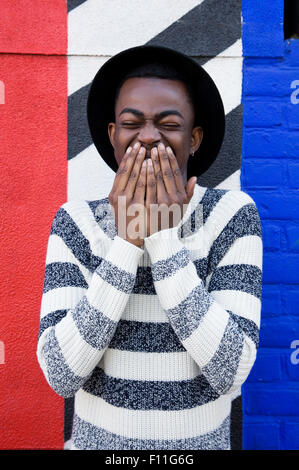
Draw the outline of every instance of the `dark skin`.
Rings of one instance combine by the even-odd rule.
[[[119,166],[112,189],[108,197],[110,203],[114,209],[116,226],[118,230],[118,196],[126,196],[126,211],[135,203],[142,204],[145,209],[144,230],[139,238],[133,238],[126,234],[125,239],[138,247],[142,247],[145,237],[164,228],[161,224],[161,217],[156,228],[150,226],[150,209],[152,204],[165,204],[169,207],[175,203],[182,209],[181,216],[184,212],[184,207],[192,198],[197,178],[193,177],[187,181],[187,166],[189,155],[198,149],[202,140],[203,132],[201,126],[194,127],[194,110],[184,83],[180,81],[155,78],[129,78],[121,88],[115,109],[115,122],[109,123],[108,130],[110,140],[113,147],[116,160]],[[167,228],[171,228],[178,222],[171,217]],[[126,215],[126,222],[127,226],[135,216]]]

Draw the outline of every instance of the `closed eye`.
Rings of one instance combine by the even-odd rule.
[[[129,121],[125,121],[127,122],[122,122],[121,125],[127,127],[137,127],[141,125],[141,123]]]
[[[177,123],[160,123],[160,127],[167,128],[175,129],[180,127],[181,126]]]
[[[180,128],[180,124],[172,122],[162,123],[157,124],[157,128],[158,127],[168,130],[174,130]],[[125,121],[121,123],[122,128],[123,127],[132,128],[137,128],[143,125],[143,123],[142,122],[132,121]]]

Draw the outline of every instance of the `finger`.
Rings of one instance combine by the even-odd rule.
[[[147,159],[147,175],[146,200],[147,222],[148,223],[147,228],[147,236],[149,236],[153,233],[158,230],[157,221],[158,223],[157,206],[157,183],[151,158]]]
[[[128,147],[125,154],[121,161],[118,169],[116,173],[112,190],[122,191],[125,189],[137,156],[141,145],[138,141],[133,147]]]
[[[151,151],[151,158],[153,163],[154,173],[156,180],[156,187],[157,201],[164,199],[167,192],[165,187],[161,169],[159,156],[157,147],[153,147]]]
[[[179,168],[177,160],[171,148],[172,147],[167,146],[166,149],[167,153],[169,157],[169,161],[173,172],[175,184],[178,192],[185,194],[185,187],[184,182],[180,168]]]
[[[157,202],[157,183],[156,178],[154,173],[153,164],[153,163],[150,157],[147,161],[147,178],[146,183],[147,181],[146,192],[146,205],[149,207],[150,204],[153,204]]]
[[[135,191],[134,196],[134,201],[140,203],[144,205],[146,188],[146,161],[143,161],[141,167],[136,183]]]
[[[161,169],[163,179],[166,190],[169,194],[173,196],[176,195],[177,191],[176,185],[172,168],[170,164],[168,154],[163,143],[159,143],[158,147],[158,151]]]
[[[146,153],[146,151],[145,147],[141,146],[131,169],[131,172],[128,179],[127,184],[124,190],[129,199],[134,197],[134,195],[135,191],[137,183],[138,183],[140,174]]]

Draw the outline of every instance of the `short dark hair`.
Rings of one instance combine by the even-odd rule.
[[[194,114],[194,125],[201,125],[198,123],[199,117],[196,111],[197,109],[196,104],[195,95],[191,81],[181,72],[177,70],[174,66],[168,64],[164,64],[157,62],[152,62],[137,67],[133,69],[121,79],[116,89],[115,96],[114,107],[116,106],[117,100],[119,96],[120,90],[127,79],[132,78],[157,78],[182,81],[185,85],[187,90],[189,101],[193,108]]]

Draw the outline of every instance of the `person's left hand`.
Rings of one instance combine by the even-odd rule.
[[[158,146],[151,149],[151,159],[147,159],[146,196],[145,202],[147,223],[147,237],[158,231],[176,226],[184,215],[188,205],[193,195],[197,177],[191,177],[185,186],[181,171],[179,167],[175,156],[172,150],[168,145],[165,149],[165,145],[160,142]],[[171,210],[171,205],[175,210]]]

